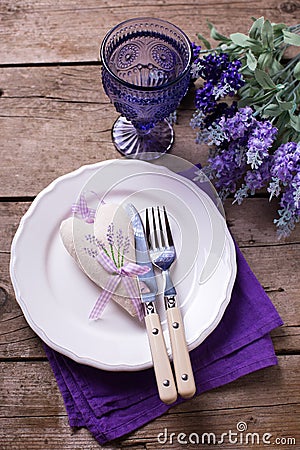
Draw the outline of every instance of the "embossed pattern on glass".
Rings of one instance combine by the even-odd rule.
[[[121,115],[113,126],[112,135],[115,146],[125,156],[148,160],[156,158],[167,151],[172,145],[174,138],[174,133],[171,125],[166,119],[171,113],[175,111],[186,92],[190,81],[191,46],[187,37],[179,28],[167,22],[152,18],[141,18],[126,21],[118,25],[107,34],[102,44],[100,53],[102,64],[102,80],[105,91],[116,109]]]

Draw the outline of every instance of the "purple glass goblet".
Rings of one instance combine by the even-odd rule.
[[[174,140],[174,131],[167,119],[176,109],[187,91],[189,85],[192,54],[190,41],[180,29],[171,23],[156,18],[139,18],[128,20],[114,27],[105,37],[101,45],[100,54],[102,65],[102,82],[106,93],[117,110],[121,115],[114,124],[112,134],[114,145],[121,154],[127,157],[146,160],[154,159],[159,157],[170,149]]]

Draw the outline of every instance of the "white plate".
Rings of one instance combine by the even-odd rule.
[[[169,213],[178,256],[172,275],[176,287],[185,325],[188,346],[190,350],[199,345],[217,326],[229,302],[236,274],[235,249],[224,219],[208,196],[193,183],[163,167],[140,161],[128,160],[113,160],[83,167],[56,180],[39,194],[21,221],[13,241],[10,272],[17,299],[30,326],[49,346],[79,362],[107,370],[141,370],[152,366],[151,356],[144,324],[131,317],[120,307],[113,302],[109,303],[99,321],[88,321],[88,315],[99,294],[99,288],[88,279],[69,256],[64,248],[59,235],[60,222],[70,216],[70,209],[83,187],[88,194],[88,202],[100,201],[91,191],[95,192],[107,202],[132,202],[142,214],[145,207],[165,204]],[[165,337],[170,355],[170,345],[161,297],[157,299]]]

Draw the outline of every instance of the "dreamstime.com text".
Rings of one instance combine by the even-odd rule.
[[[194,432],[188,434],[183,432],[171,432],[166,428],[157,435],[157,441],[162,445],[170,445],[174,444],[189,445],[219,445],[226,444],[253,445],[268,445],[289,446],[296,445],[296,440],[294,437],[282,436],[278,437],[269,432],[261,433],[247,431],[247,422],[239,421],[236,426],[236,430],[229,430],[220,434],[217,434],[213,432],[204,432],[201,434]]]

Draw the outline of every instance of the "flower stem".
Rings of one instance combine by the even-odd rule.
[[[291,68],[289,67],[296,65],[296,64],[300,58],[300,52],[299,54],[289,61],[284,68],[280,71],[273,77],[273,81],[275,81],[279,78],[287,71]]]
[[[114,263],[115,263],[116,267],[118,267],[115,257],[114,252],[113,246],[114,245],[110,244],[111,255]]]

